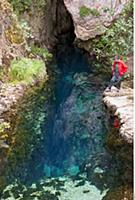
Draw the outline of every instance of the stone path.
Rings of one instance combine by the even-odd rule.
[[[133,89],[129,88],[122,89],[118,92],[117,92],[115,87],[112,87],[112,91],[110,92],[108,92],[104,91],[104,96],[103,100],[108,109],[109,110],[113,112],[114,114],[115,115],[119,117],[121,126],[120,127],[120,134],[124,140],[125,140],[129,143],[132,143],[133,141],[134,118],[133,113],[134,109],[133,104]]]

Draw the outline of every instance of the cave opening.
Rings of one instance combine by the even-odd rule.
[[[65,51],[65,48],[68,46],[72,46],[73,43],[75,38],[74,28],[74,24],[72,18],[65,5],[63,0],[47,0],[46,3],[46,8],[45,13],[46,11],[45,20],[45,25],[46,29],[47,29],[45,33],[44,40],[45,45],[47,45],[48,49],[54,53],[55,54],[60,51]]]

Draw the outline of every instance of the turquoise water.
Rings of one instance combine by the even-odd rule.
[[[92,74],[90,67],[84,55],[79,50],[71,49],[66,52],[57,55],[57,65],[59,77],[54,91],[55,97],[49,108],[49,115],[47,121],[36,127],[37,131],[42,132],[43,137],[42,142],[39,146],[39,150],[34,154],[31,163],[27,163],[29,175],[25,177],[26,184],[17,181],[6,187],[3,193],[2,200],[15,200],[13,199],[36,200],[40,199],[43,200],[102,200],[108,190],[118,184],[117,182],[118,173],[115,164],[115,162],[112,157],[107,151],[105,147],[105,140],[107,132],[106,123],[106,116],[102,102],[102,95],[104,88],[102,81]]]

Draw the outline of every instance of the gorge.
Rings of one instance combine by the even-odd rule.
[[[108,114],[103,103],[103,94],[109,80],[103,70],[98,71],[94,65],[92,60],[95,55],[89,60],[89,55],[88,48],[83,48],[84,42],[80,43],[76,37],[75,24],[74,17],[65,6],[70,4],[70,1],[52,1],[46,1],[46,14],[42,20],[39,27],[42,31],[37,31],[39,23],[31,21],[31,17],[27,13],[21,14],[21,17],[25,17],[31,25],[34,37],[34,41],[30,38],[29,43],[35,44],[39,47],[43,46],[43,48],[47,47],[53,53],[53,59],[46,64],[46,69],[47,77],[43,80],[36,80],[33,85],[26,89],[26,93],[24,93],[23,98],[19,99],[17,106],[13,106],[13,110],[4,113],[5,118],[11,121],[12,128],[9,131],[9,135],[13,134],[12,143],[8,140],[5,144],[11,145],[10,152],[6,149],[2,150],[7,157],[4,161],[4,165],[6,170],[2,169],[2,174],[0,196],[1,200],[19,199],[30,200],[44,199],[49,200],[96,200],[111,200],[113,199],[122,200],[123,198],[132,199],[132,147],[125,142],[127,153],[124,158],[125,149],[121,148],[123,144],[118,139],[115,147],[115,139],[112,135],[119,136],[119,129],[113,127],[113,117]],[[35,12],[35,8],[33,2],[31,12]],[[128,151],[130,155],[127,160]],[[6,132],[9,129],[5,128]]]

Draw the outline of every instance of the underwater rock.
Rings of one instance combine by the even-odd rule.
[[[78,174],[80,172],[79,167],[80,166],[75,166],[75,165],[71,167],[68,169],[68,172],[70,176],[74,176]]]
[[[55,116],[53,116],[54,122],[54,126],[51,132],[53,140],[49,140],[47,144],[50,154],[48,157],[49,161],[48,162],[50,166],[55,166],[61,169],[62,173],[70,174],[75,175],[80,172],[79,167],[87,158],[89,154],[94,155],[96,151],[99,152],[104,149],[101,143],[102,138],[103,138],[106,131],[105,122],[104,112],[102,108],[102,87],[99,88],[94,85],[87,73],[77,73],[72,77],[74,86],[66,100],[61,102],[58,110]],[[96,125],[98,120],[98,126]]]

